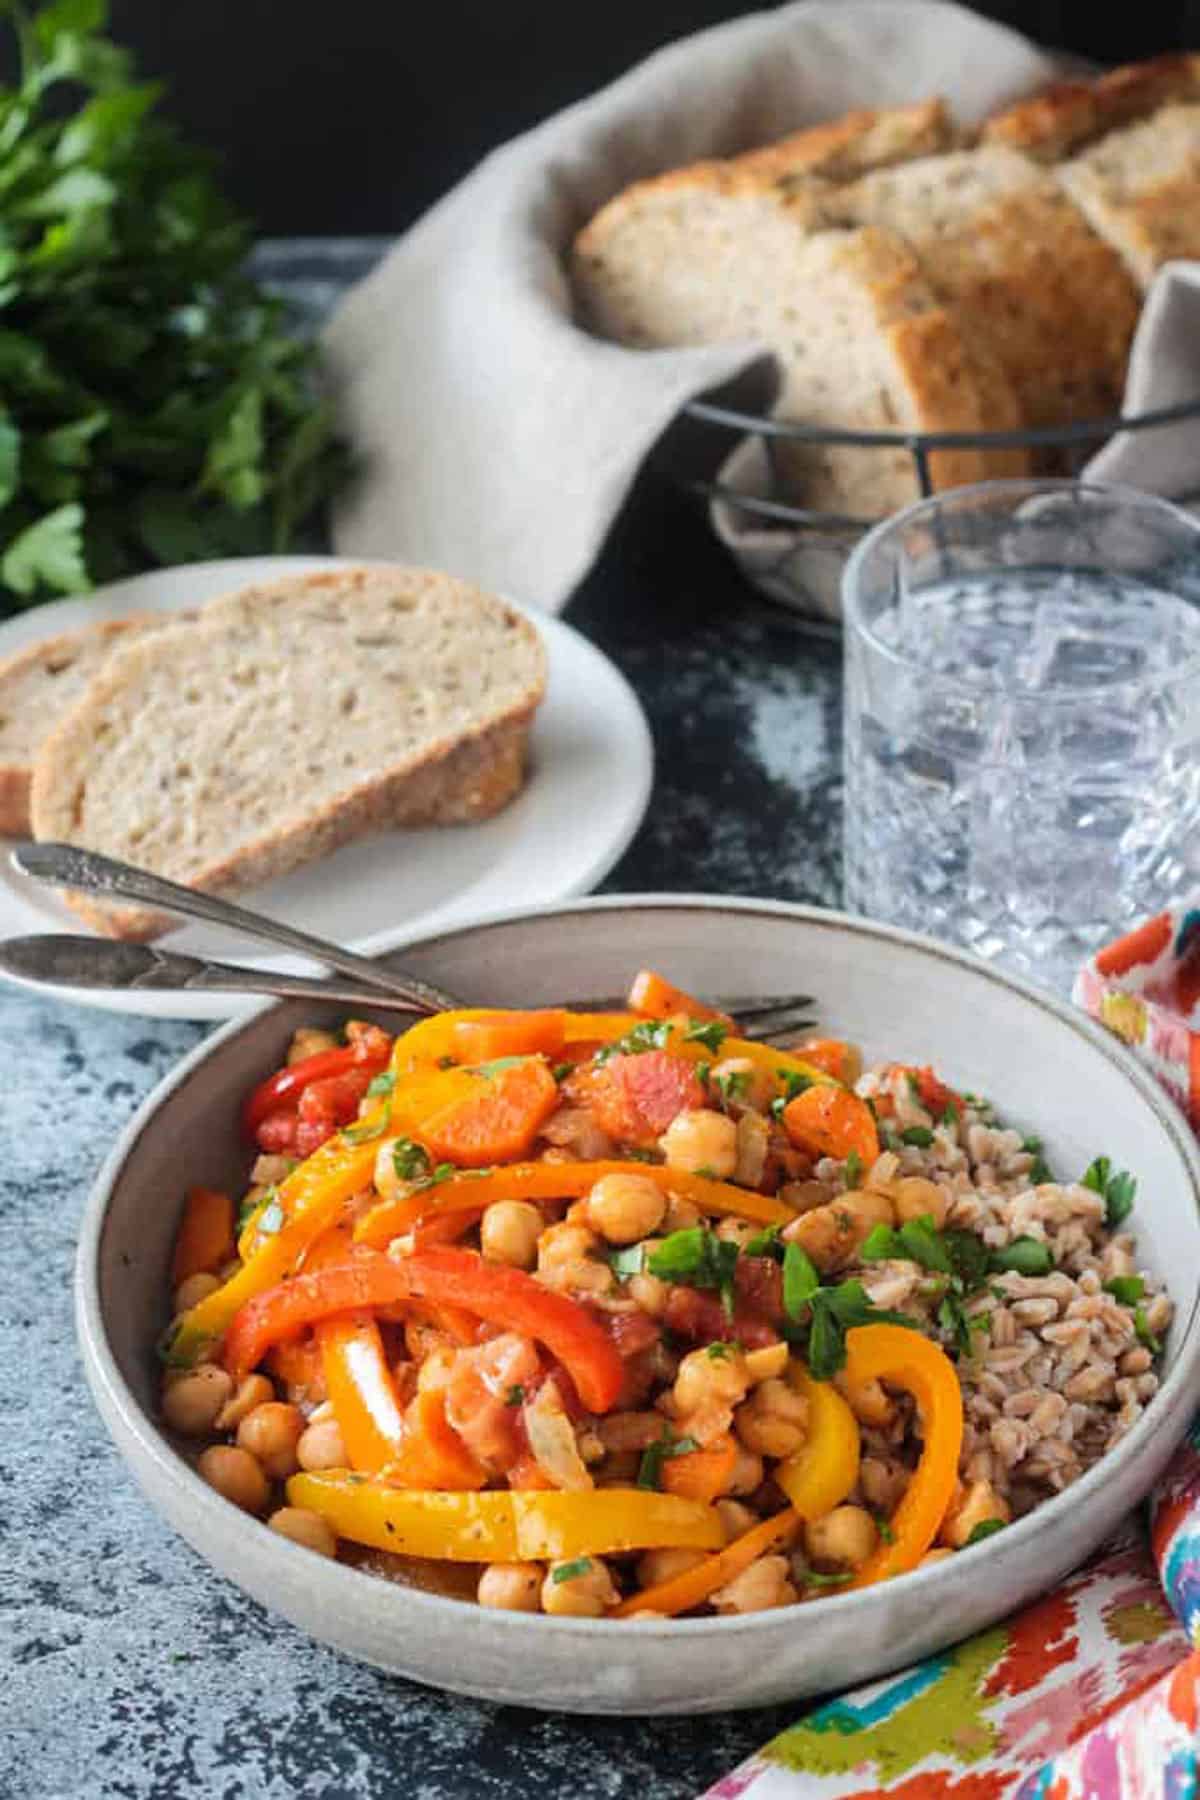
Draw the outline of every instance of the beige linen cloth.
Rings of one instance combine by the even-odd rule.
[[[326,346],[340,418],[366,469],[335,518],[335,547],[343,554],[394,557],[438,566],[512,597],[557,611],[589,568],[646,455],[688,399],[722,386],[758,410],[771,394],[771,360],[753,343],[658,351],[631,350],[595,339],[574,322],[563,251],[593,211],[629,182],[703,157],[729,155],[855,107],[884,107],[942,93],[966,125],[1054,76],[1056,61],[1019,36],[945,0],[804,0],[706,31],[659,52],[612,85],[493,153],[398,242],[381,266],[345,300],[327,330]],[[1200,393],[1200,279],[1190,265],[1163,273],[1147,304],[1131,364],[1127,407],[1164,404]],[[1092,465],[1095,474],[1173,493],[1200,486],[1200,426],[1109,445]],[[713,520],[752,578],[782,599],[795,597],[786,566],[790,540],[776,531],[746,530],[736,509],[717,506]],[[838,556],[800,570],[814,611],[834,612]],[[731,458],[724,476],[742,491],[762,484],[756,456],[749,447]]]

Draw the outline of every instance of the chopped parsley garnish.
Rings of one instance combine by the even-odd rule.
[[[729,1027],[719,1020],[705,1021],[692,1020],[685,1029],[682,1040],[686,1043],[700,1043],[714,1055],[719,1054],[721,1047],[729,1033]]]
[[[1162,1348],[1161,1342],[1150,1328],[1146,1314],[1142,1306],[1138,1303],[1133,1310],[1133,1321],[1136,1336],[1141,1344],[1157,1357]]]
[[[911,1070],[905,1070],[905,1077],[906,1083],[912,1096],[919,1101],[922,1099],[920,1081],[915,1073]]]
[[[236,1222],[236,1232],[238,1237],[264,1205],[268,1205],[276,1199],[277,1189],[273,1184],[262,1194],[255,1196],[253,1189],[241,1203]]]
[[[774,1073],[783,1085],[783,1093],[772,1101],[770,1109],[772,1114],[777,1120],[782,1118],[782,1114],[790,1101],[816,1084],[813,1079],[798,1072],[778,1067]]]
[[[1041,1276],[1050,1273],[1054,1267],[1052,1255],[1046,1244],[1030,1236],[1020,1236],[1003,1248],[993,1252],[991,1260],[993,1269],[1029,1277]]]
[[[640,1462],[636,1485],[643,1489],[657,1490],[661,1488],[662,1465],[665,1460],[688,1454],[701,1448],[695,1438],[687,1436],[672,1439],[668,1432],[644,1451]]]
[[[898,1259],[911,1261],[932,1272],[948,1275],[955,1273],[949,1250],[934,1227],[931,1215],[925,1215],[895,1228],[881,1224],[874,1227],[863,1244],[860,1254],[863,1261]]]
[[[805,1306],[809,1304],[820,1286],[820,1277],[813,1263],[801,1246],[796,1243],[788,1243],[784,1249],[783,1270],[783,1301],[785,1310],[792,1322],[798,1322]]]
[[[554,1081],[560,1084],[574,1072],[575,1065],[570,1062],[561,1062],[553,1066],[551,1071]]]
[[[718,1074],[713,1077],[713,1085],[717,1090],[725,1106],[745,1100],[750,1088],[750,1073],[743,1070],[731,1070],[724,1074]]]
[[[428,1179],[431,1171],[430,1159],[425,1149],[409,1137],[401,1137],[396,1140],[392,1153],[393,1166],[398,1180],[405,1182],[413,1182]]]
[[[802,1578],[804,1586],[827,1587],[836,1587],[841,1586],[853,1580],[853,1575],[852,1571],[836,1572],[826,1572],[811,1570],[807,1570]]]
[[[987,1316],[974,1316],[967,1311],[966,1300],[985,1286],[988,1274],[995,1265],[987,1247],[971,1232],[956,1228],[938,1231],[929,1214],[895,1228],[879,1225],[868,1235],[860,1253],[863,1261],[898,1259],[914,1262],[931,1274],[943,1278],[944,1288],[935,1313],[937,1324],[960,1356],[973,1355],[975,1334],[988,1332]]]
[[[1126,1171],[1114,1172],[1108,1156],[1099,1156],[1093,1160],[1081,1180],[1081,1185],[1101,1195],[1105,1202],[1105,1225],[1110,1230],[1116,1230],[1128,1216],[1134,1205],[1137,1187],[1136,1178]]]
[[[342,1128],[341,1135],[345,1142],[354,1146],[382,1137],[388,1129],[388,1119],[386,1109],[382,1109],[376,1118],[368,1117]]]
[[[604,1046],[596,1054],[594,1060],[598,1063],[604,1063],[615,1055],[634,1055],[665,1048],[670,1041],[671,1025],[669,1020],[657,1021],[642,1021],[623,1036]]]
[[[506,1390],[504,1403],[507,1407],[514,1408],[522,1405],[525,1399],[525,1391],[523,1386],[519,1384],[513,1384]]]
[[[968,1548],[989,1538],[1005,1528],[1005,1522],[997,1517],[983,1520],[976,1524],[969,1535],[963,1548]]]
[[[863,1173],[863,1161],[858,1151],[851,1151],[844,1163],[844,1177],[849,1189],[857,1188]]]
[[[1142,1299],[1146,1287],[1141,1276],[1116,1276],[1104,1284],[1105,1290],[1114,1296],[1121,1305],[1134,1306]]]
[[[881,1541],[887,1544],[893,1544],[896,1540],[896,1535],[889,1519],[884,1515],[874,1515],[877,1530]]]
[[[892,1323],[919,1330],[916,1321],[904,1314],[874,1306],[861,1282],[853,1278],[834,1286],[822,1286],[815,1267],[799,1245],[791,1243],[786,1247],[783,1272],[784,1306],[793,1326],[784,1329],[789,1341],[795,1341],[801,1314],[808,1308],[806,1359],[815,1380],[830,1380],[846,1363],[846,1330],[869,1323]]]
[[[710,1360],[719,1361],[727,1361],[735,1353],[735,1346],[720,1340],[715,1340],[706,1347],[705,1354]]]
[[[771,1256],[784,1253],[780,1240],[781,1226],[772,1225],[765,1228],[746,1241],[741,1250],[741,1255],[754,1257]]]
[[[664,1280],[718,1290],[727,1317],[732,1317],[734,1273],[738,1258],[738,1245],[719,1238],[707,1227],[697,1225],[673,1232],[653,1250],[645,1262],[648,1272]]]
[[[284,1209],[277,1199],[272,1198],[258,1218],[256,1228],[259,1235],[274,1235],[281,1230],[285,1222]]]
[[[528,1062],[530,1058],[524,1055],[508,1055],[480,1064],[470,1066],[466,1072],[485,1078],[492,1078],[498,1073],[511,1067]]]
[[[644,1266],[645,1248],[639,1243],[625,1248],[610,1250],[606,1259],[618,1280],[624,1281],[642,1272]]]
[[[955,1103],[951,1101],[946,1104],[940,1116],[939,1122],[945,1129],[957,1126],[960,1121],[961,1115],[959,1109]]]
[[[377,1098],[386,1096],[392,1093],[395,1083],[395,1075],[387,1070],[373,1077],[367,1088],[366,1095],[370,1098]]]
[[[554,1586],[577,1578],[588,1573],[592,1567],[591,1558],[585,1556],[560,1564],[554,1568],[551,1574],[551,1580]]]
[[[911,1126],[902,1130],[900,1134],[900,1141],[906,1145],[915,1147],[928,1148],[934,1144],[934,1133],[930,1128],[921,1126]]]

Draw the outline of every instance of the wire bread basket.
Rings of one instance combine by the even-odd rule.
[[[716,476],[684,475],[687,487],[708,500],[714,527],[752,581],[770,596],[814,620],[835,626],[840,617],[839,589],[842,569],[855,544],[878,520],[808,509],[799,504],[781,469],[780,446],[853,447],[893,457],[902,451],[911,459],[916,497],[927,498],[934,491],[930,458],[940,450],[1030,451],[1041,474],[1077,476],[1094,453],[1118,435],[1162,431],[1200,418],[1200,397],[1168,407],[1071,423],[1063,426],[979,433],[922,433],[899,430],[871,431],[809,425],[772,418],[707,399],[692,400],[682,411],[694,438],[708,439],[708,467],[720,465]],[[1200,473],[1172,498],[1184,506],[1200,504]]]

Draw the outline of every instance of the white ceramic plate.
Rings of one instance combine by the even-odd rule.
[[[247,1165],[236,1124],[244,1091],[279,1063],[294,1028],[323,1016],[305,1001],[273,1006],[224,1028],[182,1061],[142,1106],[100,1173],[83,1218],[77,1260],[76,1317],[85,1371],[109,1432],[151,1501],[217,1570],[310,1635],[382,1668],[487,1700],[567,1711],[621,1714],[715,1711],[839,1691],[946,1647],[1047,1591],[1101,1542],[1159,1476],[1194,1412],[1200,1381],[1200,1149],[1181,1114],[1128,1050],[1077,1011],[961,952],[863,920],[781,904],[683,897],[607,898],[454,931],[405,950],[404,963],[424,979],[502,1006],[551,1004],[581,990],[617,992],[637,965],[660,967],[693,991],[814,991],[825,1030],[857,1040],[869,1057],[933,1064],[949,1082],[988,1094],[1011,1123],[1043,1136],[1050,1167],[1076,1174],[1100,1151],[1137,1174],[1138,1261],[1163,1279],[1176,1305],[1160,1390],[1120,1443],[1068,1490],[964,1556],[855,1593],[743,1617],[611,1623],[483,1610],[324,1561],[231,1509],[177,1454],[155,1424],[159,1382],[153,1347],[166,1319],[167,1273],[184,1190],[192,1182],[237,1189]]]
[[[652,782],[653,750],[647,723],[634,693],[618,670],[578,632],[551,616],[520,607],[540,631],[548,657],[547,693],[531,731],[531,777],[519,797],[495,818],[470,827],[381,833],[362,840],[244,897],[253,908],[368,954],[391,950],[407,940],[498,910],[553,902],[588,892],[620,858],[645,814]],[[0,657],[60,631],[137,610],[179,611],[244,585],[320,568],[354,566],[348,558],[266,557],[207,562],[158,571],[102,588],[88,596],[47,605],[0,624]],[[0,937],[43,931],[79,931],[81,921],[53,893],[18,874],[4,857],[0,873]],[[251,1002],[217,994],[114,994],[65,988],[49,990],[84,1004],[160,1017],[225,1018],[246,1011]],[[312,970],[302,959],[253,953],[245,939],[203,924],[187,924],[168,939],[171,950],[296,973]]]

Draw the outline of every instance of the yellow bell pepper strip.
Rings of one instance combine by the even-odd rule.
[[[612,1554],[639,1549],[672,1547],[710,1549],[720,1544],[723,1532],[715,1507],[638,1489],[610,1488],[578,1493],[492,1490],[476,1493],[446,1493],[399,1489],[337,1471],[294,1475],[287,1483],[288,1504],[319,1512],[341,1538],[402,1555],[457,1561],[557,1560],[574,1556]]]
[[[516,1163],[476,1173],[468,1172],[381,1202],[363,1215],[355,1229],[355,1241],[380,1248],[412,1228],[416,1221],[435,1214],[482,1210],[498,1199],[566,1199],[584,1195],[605,1175],[636,1173],[691,1201],[704,1214],[741,1217],[765,1225],[790,1223],[796,1216],[794,1209],[773,1198],[736,1185],[663,1165],[619,1160],[604,1160],[566,1164]]]
[[[459,1061],[462,1055],[457,1029],[459,1025],[520,1016],[497,1009],[476,1008],[447,1011],[422,1020],[396,1039],[392,1055],[392,1068],[398,1074],[410,1066],[433,1064],[446,1057]],[[639,1023],[638,1015],[632,1012],[600,1013],[593,1014],[564,1011],[561,1015],[563,1023],[563,1042],[567,1044],[593,1041],[608,1042],[623,1035]]]
[[[644,1612],[670,1616],[695,1609],[761,1557],[786,1547],[797,1535],[802,1522],[798,1514],[790,1507],[754,1526],[725,1547],[692,1568],[643,1590],[610,1610],[608,1617],[618,1619],[633,1618]]]
[[[411,1301],[454,1304],[504,1329],[520,1332],[543,1343],[566,1368],[586,1409],[599,1414],[612,1409],[624,1382],[624,1364],[612,1338],[589,1312],[572,1300],[545,1287],[521,1270],[487,1262],[475,1252],[433,1247],[397,1261],[365,1250],[342,1264],[300,1274],[251,1299],[237,1314],[225,1335],[222,1354],[225,1366],[238,1381],[255,1368],[273,1343],[332,1315]]]
[[[847,1358],[843,1378],[850,1389],[880,1379],[913,1395],[920,1413],[923,1442],[922,1456],[890,1523],[890,1541],[882,1543],[857,1571],[851,1586],[858,1588],[913,1570],[933,1543],[955,1488],[964,1427],[962,1393],[954,1366],[939,1346],[916,1331],[890,1324],[871,1324],[850,1329],[846,1336]]]
[[[277,1190],[274,1202],[284,1216],[279,1231],[264,1236],[260,1228],[249,1258],[231,1279],[184,1314],[174,1330],[166,1353],[171,1366],[190,1366],[219,1340],[243,1305],[282,1280],[312,1243],[331,1224],[346,1201],[370,1183],[377,1147],[374,1141],[350,1143],[341,1134],[327,1142],[287,1177]]]
[[[806,1439],[801,1448],[774,1468],[772,1475],[800,1518],[810,1521],[821,1517],[840,1504],[850,1492],[858,1479],[860,1461],[860,1435],[857,1421],[844,1399],[830,1383],[816,1381],[796,1358],[788,1366],[788,1380],[806,1400],[808,1407]]]

